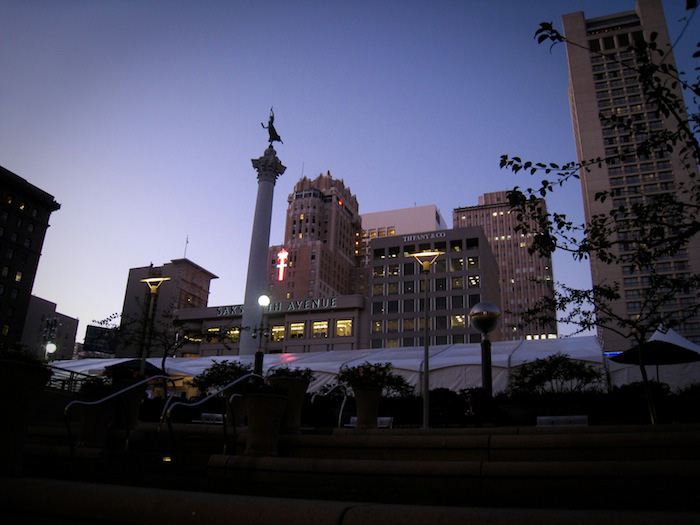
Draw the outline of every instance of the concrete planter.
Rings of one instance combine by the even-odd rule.
[[[376,428],[377,424],[378,412],[382,391],[382,387],[377,387],[355,386],[351,385],[353,391],[355,395],[357,415],[357,428]]]
[[[23,472],[23,453],[26,434],[30,416],[51,373],[47,368],[38,364],[9,360],[0,360],[0,368],[3,372],[3,380],[0,384],[0,476],[21,476]]]
[[[297,434],[301,432],[301,415],[306,392],[310,383],[308,380],[296,377],[276,376],[272,376],[268,378],[269,385],[284,392],[287,400],[283,418],[281,432],[286,433]]]
[[[271,390],[246,394],[246,406],[248,418],[248,424],[246,446],[244,454],[250,456],[278,456],[278,440],[286,403],[286,396],[276,390]]]

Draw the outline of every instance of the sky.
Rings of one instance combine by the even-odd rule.
[[[78,341],[82,341],[86,325],[121,311],[129,269],[186,257],[219,277],[211,283],[209,306],[243,303],[257,182],[251,159],[261,157],[267,145],[268,132],[262,128],[274,106],[275,126],[283,141],[274,145],[286,170],[275,186],[270,244],[282,244],[288,195],[302,175],[312,178],[329,171],[357,196],[361,213],[435,204],[451,226],[453,208],[476,205],[481,194],[538,184],[536,179],[499,169],[501,154],[561,163],[576,159],[568,100],[566,58],[563,46],[538,45],[533,36],[540,22],[552,22],[561,30],[561,15],[583,10],[587,18],[634,9],[634,0],[461,0],[309,1],[235,0],[0,0],[0,165],[53,195],[62,208],[52,214],[32,294],[56,303],[59,312],[79,319]],[[590,266],[555,252],[553,263],[555,280],[571,286],[590,286]],[[580,187],[573,183],[547,198],[550,211],[564,211],[579,222],[584,218]],[[690,60],[700,28],[700,16],[693,19],[674,53],[680,69],[692,70]],[[684,28],[685,0],[663,1],[672,41]]]

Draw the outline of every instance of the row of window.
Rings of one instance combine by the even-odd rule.
[[[338,319],[331,320],[290,322],[286,326],[274,324],[270,326],[268,336],[271,341],[281,341],[285,339],[305,339],[309,338],[348,337],[353,336],[353,319]],[[219,327],[213,327],[208,329],[204,337],[206,343],[238,343],[240,339],[240,327],[223,328]],[[192,343],[202,343],[202,337],[199,333],[186,333],[185,338]]]
[[[422,298],[418,299],[410,299],[379,301],[372,303],[372,315],[379,315],[399,313],[420,312],[424,311],[425,299]],[[465,297],[462,295],[453,295],[449,297],[449,308],[448,305],[448,296],[442,296],[429,298],[428,306],[430,310],[462,309],[465,308]],[[481,299],[481,294],[469,294],[467,297],[466,307],[470,308],[479,303]]]
[[[424,339],[421,335],[417,337],[399,337],[380,339],[372,339],[371,346],[373,349],[380,348],[392,348],[424,346]],[[481,343],[481,335],[472,333],[470,334],[436,335],[430,338],[430,345],[460,344],[469,343]]]
[[[478,255],[464,258],[438,259],[431,266],[431,270],[435,273],[459,272],[466,270],[473,270],[481,268]],[[373,266],[372,272],[373,277],[390,277],[404,275],[416,275],[417,262],[408,262],[401,264],[393,264]]]
[[[459,290],[477,288],[481,287],[480,275],[469,275],[467,276],[456,276],[449,278],[436,278],[429,281],[428,291],[448,291],[448,285],[450,290]],[[372,285],[372,296],[377,296],[405,294],[421,293],[425,293],[425,281],[421,279],[416,287],[416,281],[406,281],[386,283],[377,283]]]
[[[408,332],[425,329],[425,320],[423,316],[418,318],[411,318],[380,320],[376,320],[372,321],[371,330],[372,334],[383,333]],[[430,317],[429,329],[434,330],[463,329],[469,327],[469,322],[466,314],[458,314],[447,316],[436,316]]]

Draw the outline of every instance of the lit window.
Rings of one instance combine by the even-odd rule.
[[[323,338],[328,337],[328,321],[314,321],[312,325],[312,338]]]
[[[474,275],[472,276],[468,276],[468,287],[471,288],[476,288],[480,286],[480,276],[478,275]]]
[[[381,333],[383,329],[382,322],[383,321],[373,321],[372,326],[372,333]]]
[[[300,339],[304,338],[304,322],[298,322],[296,323],[290,323],[289,328],[289,335],[290,339]]]
[[[336,321],[335,333],[336,337],[348,337],[352,335],[352,319],[341,319]]]
[[[22,280],[23,274],[21,271],[17,271],[15,277],[15,282],[21,282]]]
[[[275,342],[278,341],[283,341],[285,333],[283,325],[274,325],[271,329],[271,341]]]
[[[207,329],[206,340],[210,343],[219,343],[220,339],[219,334],[220,330],[217,326],[216,328],[211,328]]]

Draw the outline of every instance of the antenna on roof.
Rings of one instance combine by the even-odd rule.
[[[184,252],[183,258],[186,258],[187,247],[189,242],[189,237],[187,234],[186,240]]]

